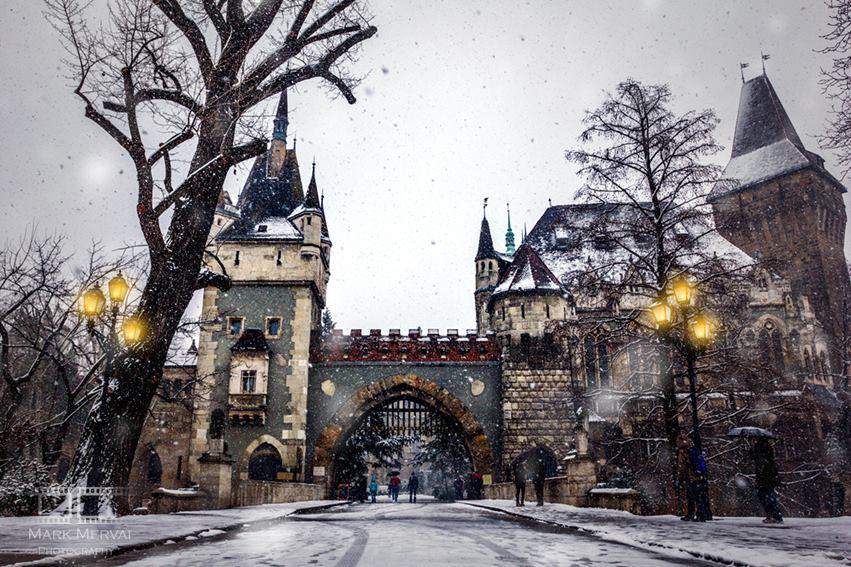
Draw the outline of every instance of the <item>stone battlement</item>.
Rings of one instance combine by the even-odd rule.
[[[351,329],[347,335],[341,329],[333,329],[331,336],[325,338],[311,354],[311,361],[316,363],[325,362],[456,362],[499,361],[500,346],[493,334],[480,335],[472,329],[461,335],[457,329],[447,329],[446,334],[441,334],[439,329],[428,329],[425,333],[420,329],[411,329],[404,336],[400,329],[390,329],[387,334],[383,334],[381,329],[371,329],[366,333],[361,329]]]

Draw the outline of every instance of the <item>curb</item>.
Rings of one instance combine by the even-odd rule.
[[[219,534],[211,537],[199,538],[199,534],[213,529],[225,532],[232,532],[248,523],[253,525],[265,523],[272,523],[293,516],[351,504],[346,501],[314,506],[308,506],[291,511],[278,516],[250,521],[236,519],[231,523],[226,525],[207,528],[182,535],[156,539],[132,544],[120,545],[101,554],[93,555],[75,555],[46,557],[36,560],[10,564],[16,567],[37,566],[64,566],[106,559],[130,552],[148,549],[163,545],[170,541],[177,543],[181,541],[185,542],[187,537],[194,537],[204,541],[212,541],[224,534]]]
[[[679,547],[666,545],[655,542],[646,542],[637,540],[633,543],[627,542],[614,538],[603,532],[576,524],[563,523],[539,518],[491,506],[460,501],[458,503],[473,507],[495,512],[509,516],[578,532],[611,542],[646,551],[656,551],[663,554],[665,551],[688,555],[694,558],[727,566],[740,567],[759,567],[752,564],[728,558],[699,552]]]

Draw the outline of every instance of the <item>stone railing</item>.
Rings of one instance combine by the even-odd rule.
[[[316,342],[316,346],[311,353],[311,361],[316,363],[325,362],[462,362],[495,361],[499,360],[501,348],[494,335],[478,335],[475,330],[469,330],[462,336],[457,329],[448,329],[445,335],[437,329],[430,329],[424,334],[418,329],[409,330],[407,335],[403,335],[400,329],[391,329],[385,336],[380,329],[371,329],[367,335],[360,329],[352,329],[348,335],[344,335],[342,331],[335,329],[330,336]]]
[[[319,500],[324,498],[325,485],[290,482],[258,481],[252,480],[237,480],[233,496],[233,506],[249,506],[254,505]]]

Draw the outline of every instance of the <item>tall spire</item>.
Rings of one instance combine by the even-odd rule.
[[[780,141],[787,140],[799,149],[803,149],[803,144],[772,85],[767,76],[763,74],[746,81],[742,87],[732,149],[733,158],[750,152]]]
[[[492,259],[497,257],[496,252],[494,248],[488,221],[486,217],[486,213],[487,199],[485,199],[483,209],[484,213],[481,225],[479,243],[475,260]]]
[[[506,254],[513,255],[515,251],[515,245],[514,234],[511,225],[510,210],[510,206],[507,202],[507,211],[508,225],[507,230],[505,236],[505,246]]]
[[[274,120],[273,135],[273,139],[286,142],[287,129],[288,125],[288,110],[287,89],[284,89],[281,93],[277,107],[276,116]]]
[[[304,204],[305,208],[319,209],[322,205],[320,200],[315,175],[316,165],[315,158],[312,165],[312,173],[308,188],[308,189]]]

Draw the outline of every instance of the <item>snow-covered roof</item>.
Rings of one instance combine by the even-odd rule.
[[[551,292],[562,293],[563,289],[559,280],[545,264],[531,246],[524,244],[517,251],[511,264],[493,293],[494,297],[502,294],[515,292],[519,293],[526,292]]]
[[[527,237],[526,243],[533,248],[545,265],[569,291],[576,278],[594,270],[601,279],[615,283],[623,280],[630,265],[637,258],[623,247],[608,239],[597,238],[601,233],[612,227],[625,233],[616,237],[634,252],[651,254],[653,244],[652,239],[642,239],[625,227],[629,222],[628,215],[636,215],[636,208],[615,203],[599,204],[573,204],[552,206],[547,209]],[[739,265],[753,264],[753,260],[743,251],[717,233],[712,226],[695,223],[685,229],[688,233],[686,240],[699,242],[699,250],[681,251],[678,260],[687,266],[695,265],[708,256],[714,255],[723,260]]]
[[[303,239],[303,234],[290,220],[285,217],[267,217],[255,223],[248,224],[242,223],[235,223],[220,235],[216,240],[223,241],[262,240],[287,240],[298,241]]]

